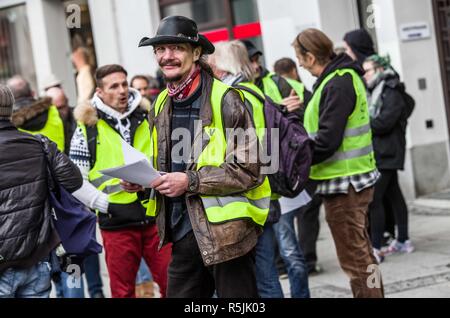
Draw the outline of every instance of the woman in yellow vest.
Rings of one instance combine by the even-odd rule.
[[[307,29],[296,37],[293,44],[300,64],[318,79],[314,86],[313,96],[306,109],[304,124],[306,129],[315,142],[315,147],[310,178],[319,182],[317,192],[323,196],[327,220],[334,239],[340,264],[350,279],[350,283],[354,297],[383,297],[384,293],[380,274],[367,231],[367,220],[368,206],[373,199],[374,186],[379,177],[374,157],[372,138],[365,86],[361,77],[364,73],[361,67],[345,54],[336,55],[333,50],[333,43],[324,33],[316,29]]]

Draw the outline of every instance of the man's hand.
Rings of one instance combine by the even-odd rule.
[[[122,180],[120,184],[123,190],[129,193],[134,193],[146,190],[142,187],[142,186],[130,183]]]
[[[303,104],[303,102],[293,89],[292,88],[290,96],[284,99],[281,103],[283,105],[287,107],[288,112],[293,112],[301,108]]]
[[[183,173],[168,173],[154,181],[150,186],[162,194],[171,198],[178,197],[186,193],[189,185],[189,180],[187,174]]]

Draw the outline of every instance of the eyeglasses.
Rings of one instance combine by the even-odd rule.
[[[154,54],[158,56],[161,56],[165,54],[166,52],[166,50],[168,50],[176,54],[184,52],[187,49],[183,46],[178,44],[175,44],[173,45],[159,46],[154,48]]]
[[[306,53],[310,52],[300,41],[298,35],[296,38],[296,42],[300,48],[302,52],[302,54],[306,54]]]

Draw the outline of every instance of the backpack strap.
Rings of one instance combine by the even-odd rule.
[[[253,90],[245,86],[237,85],[236,88],[243,91],[247,92],[251,94],[255,97],[262,103],[264,104],[265,103],[265,99],[256,92]],[[267,96],[266,97],[267,99]]]
[[[275,105],[279,110],[281,112],[286,115],[287,114],[289,113],[286,106],[279,104],[273,101],[270,97],[266,95],[265,98],[264,98],[258,94],[258,93],[251,89],[247,87],[238,85],[236,88],[237,88],[240,90],[245,91],[253,95],[264,105],[266,102],[266,101],[273,105]]]
[[[91,126],[87,126],[86,124],[86,130],[87,138],[88,148],[90,155],[90,160],[91,170],[94,166],[96,161],[96,149],[98,132],[97,125]]]

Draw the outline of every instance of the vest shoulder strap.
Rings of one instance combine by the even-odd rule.
[[[91,126],[87,126],[86,124],[86,132],[87,138],[88,148],[90,155],[90,161],[91,169],[95,166],[96,158],[96,148],[97,142],[98,130],[97,125]]]

